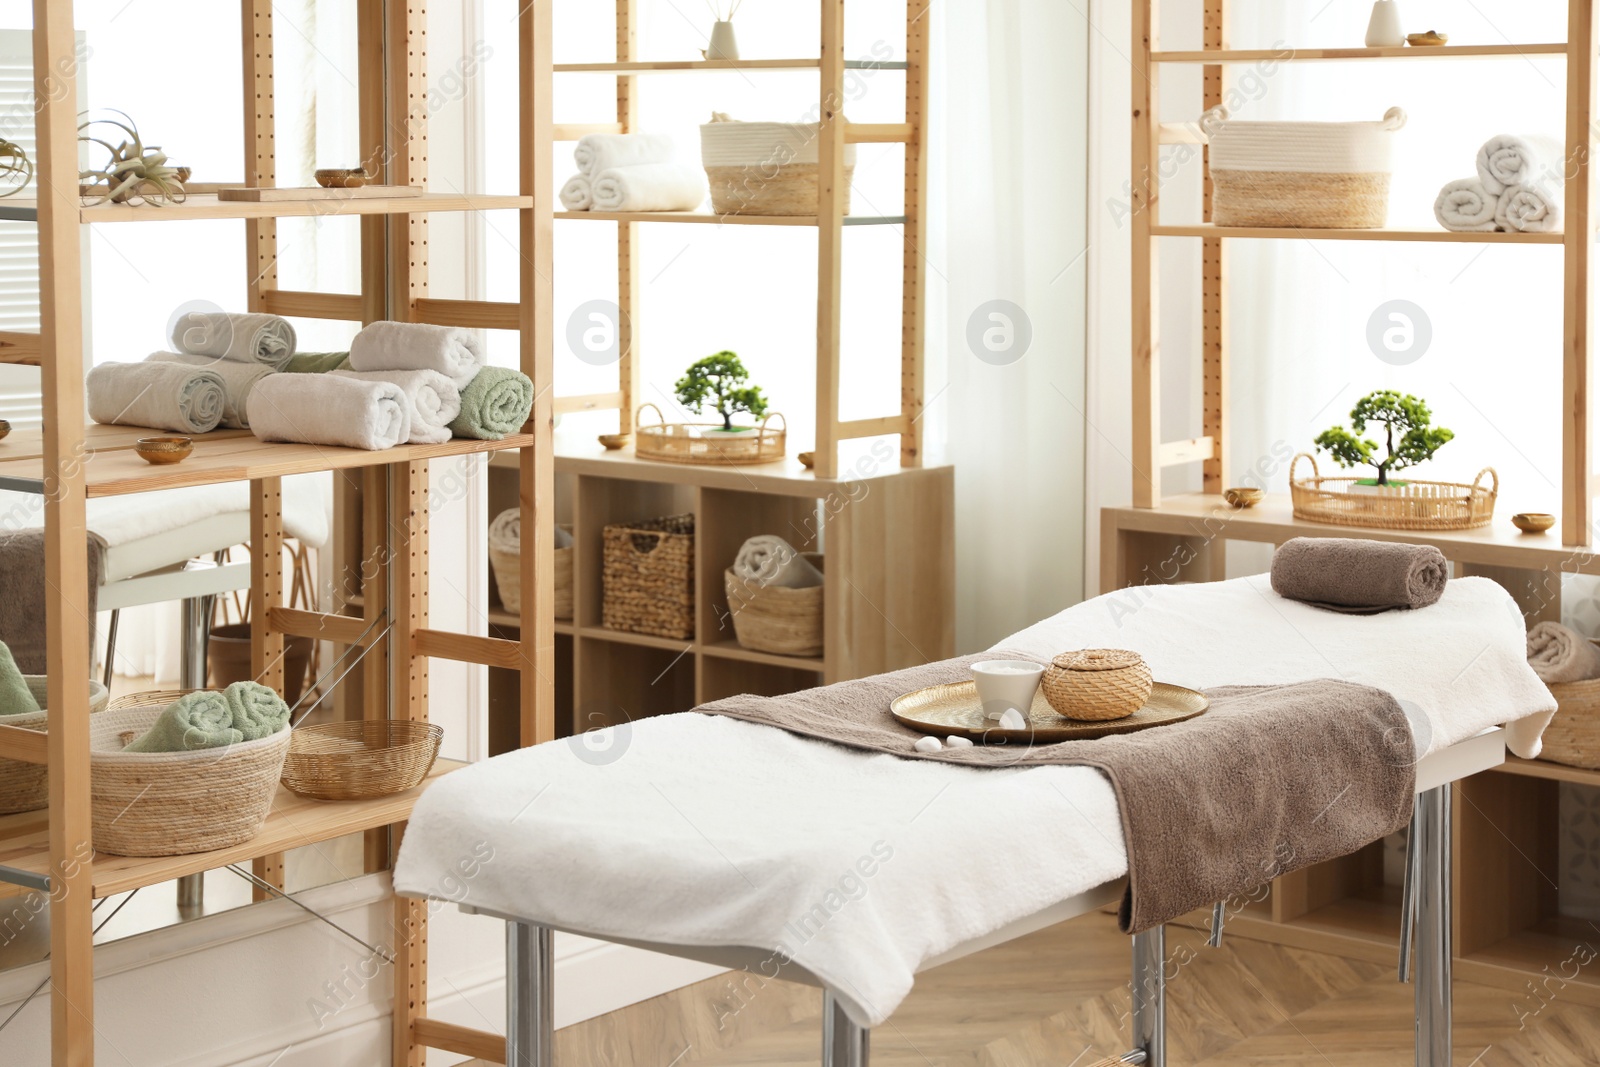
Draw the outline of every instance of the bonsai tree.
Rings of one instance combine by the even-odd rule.
[[[1453,432],[1447,428],[1431,426],[1431,411],[1421,399],[1392,390],[1378,390],[1360,399],[1350,413],[1352,432],[1341,426],[1332,427],[1320,434],[1314,442],[1319,450],[1326,450],[1342,468],[1369,465],[1377,469],[1376,485],[1388,485],[1390,474],[1430,459],[1436,451],[1453,438]],[[1377,442],[1356,436],[1366,432],[1369,423],[1381,423],[1384,427],[1385,458],[1376,459]]]
[[[748,373],[737,355],[730,351],[722,351],[695,362],[675,384],[676,398],[689,410],[699,412],[710,408],[723,418],[722,432],[734,432],[732,416],[743,411],[759,418],[767,411],[767,401],[759,387],[747,385]]]

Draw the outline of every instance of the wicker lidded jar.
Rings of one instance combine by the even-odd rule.
[[[1127,717],[1143,706],[1151,694],[1153,682],[1149,667],[1138,653],[1126,650],[1108,649],[1088,649],[1063,652],[1053,658],[1042,679],[1042,688],[1051,707],[1065,718],[1084,721],[1108,721]]]

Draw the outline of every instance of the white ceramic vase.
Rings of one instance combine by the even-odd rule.
[[[710,36],[708,48],[703,52],[707,60],[737,60],[739,56],[736,38],[731,21],[716,21]]]
[[[1371,48],[1386,47],[1399,47],[1405,45],[1405,38],[1401,23],[1398,5],[1398,0],[1375,0],[1365,39],[1366,46]]]

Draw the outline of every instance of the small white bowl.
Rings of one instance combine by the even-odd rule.
[[[986,719],[997,720],[1009,709],[1015,709],[1027,720],[1044,671],[1043,665],[1028,660],[1011,659],[977,661],[970,667]]]

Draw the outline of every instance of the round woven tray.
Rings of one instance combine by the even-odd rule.
[[[444,731],[439,725],[407,720],[376,720],[341,722],[295,728],[281,775],[283,784],[298,795],[324,800],[359,800],[385,796],[411,789],[425,779],[437,756]]]
[[[645,402],[636,412],[635,451],[639,458],[678,463],[712,465],[745,465],[772,462],[784,458],[786,445],[786,419],[779,413],[769,414],[749,436],[707,436],[707,432],[721,429],[720,423],[667,423],[656,405]],[[641,420],[645,408],[655,411],[658,423],[644,426]],[[784,429],[771,428],[768,424],[774,418],[782,420]]]
[[[0,759],[0,814],[18,813],[43,809],[48,806],[48,775],[46,766],[17,760]],[[0,724],[46,733],[48,723],[47,704],[47,678],[42,675],[23,675],[24,679],[41,710],[35,713],[0,717]],[[101,683],[90,679],[90,714],[97,714],[106,710],[110,694]]]
[[[270,811],[292,731],[221,748],[172,753],[124,753],[126,743],[148,730],[165,708],[184,692],[166,690],[123,697],[94,719],[90,729],[93,843],[96,851],[131,856],[171,856],[211,851],[247,842],[259,834]]]
[[[1291,498],[1294,518],[1335,525],[1360,526],[1407,530],[1452,530],[1482,527],[1491,522],[1498,491],[1498,476],[1492,467],[1481,470],[1472,484],[1410,480],[1405,486],[1392,486],[1373,493],[1351,492],[1357,477],[1321,477],[1314,456],[1302,453],[1295,455],[1290,468]],[[1311,478],[1298,479],[1295,472],[1302,458],[1311,463]],[[1481,485],[1485,474],[1491,478],[1491,487]]]

